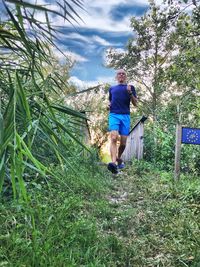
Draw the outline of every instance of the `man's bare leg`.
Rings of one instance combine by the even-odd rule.
[[[117,157],[117,146],[118,134],[119,136],[118,131],[111,131],[110,135],[111,141],[110,146],[110,150],[111,158],[113,163],[116,163]]]
[[[122,135],[120,138],[120,145],[118,151],[118,156],[117,158],[119,165],[121,161],[121,157],[125,149],[127,140],[127,136]]]

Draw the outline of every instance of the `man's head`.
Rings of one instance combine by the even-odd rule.
[[[116,78],[119,83],[125,83],[126,81],[126,74],[125,70],[121,69],[117,70],[116,74]]]

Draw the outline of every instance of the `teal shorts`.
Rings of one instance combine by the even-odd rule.
[[[122,114],[110,113],[109,116],[109,131],[118,131],[120,135],[128,136],[130,131],[130,114]]]

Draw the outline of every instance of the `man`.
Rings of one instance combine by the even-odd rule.
[[[129,133],[130,129],[130,101],[135,106],[137,106],[137,98],[135,88],[131,85],[127,85],[126,78],[127,80],[126,73],[123,69],[117,70],[116,77],[118,84],[113,86],[109,89],[109,99],[110,103],[109,106],[110,110],[109,119],[109,127],[111,143],[110,146],[110,152],[112,161],[108,165],[108,170],[115,174],[119,173],[118,172],[118,168],[123,168],[124,166],[121,156],[126,146],[127,137]],[[120,134],[120,144],[117,152],[117,141]]]

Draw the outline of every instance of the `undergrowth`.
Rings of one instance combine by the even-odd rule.
[[[151,165],[143,161],[139,162],[133,161],[132,165],[128,166],[118,176],[112,177],[104,167],[95,165],[80,165],[79,170],[71,171],[62,171],[62,182],[52,179],[32,181],[27,182],[30,201],[26,204],[21,200],[13,200],[7,196],[2,197],[0,211],[0,266],[13,266],[17,267],[42,266],[60,267],[64,266],[111,267],[148,267],[152,266],[177,267],[181,266],[200,267],[200,181],[198,177],[182,176],[179,182],[175,182],[171,173],[157,170]]]

